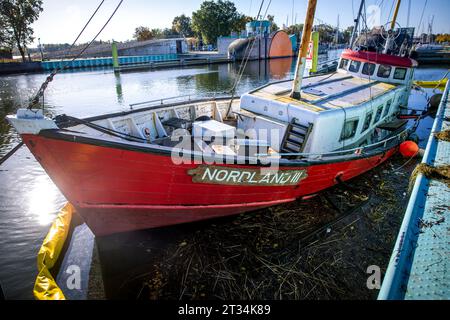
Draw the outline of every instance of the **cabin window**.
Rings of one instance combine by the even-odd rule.
[[[375,71],[376,65],[371,63],[365,63],[362,70],[362,74],[366,75],[371,76],[373,75]]]
[[[407,72],[407,69],[405,68],[396,68],[394,74],[394,79],[399,80],[405,80]]]
[[[392,67],[388,65],[380,65],[378,69],[378,71],[377,76],[381,78],[389,78],[391,71]]]
[[[365,132],[370,126],[372,119],[373,114],[374,113],[371,112],[367,113],[364,121],[363,127],[361,133]]]
[[[384,112],[383,114],[383,118],[385,117],[389,114],[392,103],[392,99],[390,100],[386,103],[386,107]]]
[[[355,136],[359,121],[359,119],[352,119],[345,122],[341,135],[341,140],[344,140],[352,138]]]
[[[378,123],[381,118],[381,117],[383,110],[383,105],[382,105],[378,107],[375,118],[374,123],[374,124]]]
[[[351,61],[349,68],[350,73],[351,72],[355,72],[355,73],[359,72],[360,66],[361,66],[361,62],[357,61]]]
[[[340,64],[340,68],[342,69],[346,69],[348,65],[349,61],[348,59],[342,59]]]

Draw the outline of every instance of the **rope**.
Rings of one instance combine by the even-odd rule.
[[[98,131],[123,139],[130,141],[139,142],[148,142],[148,140],[125,133],[101,126],[94,123],[83,120],[75,117],[64,115],[58,117],[62,117],[58,120],[62,122],[70,121],[74,122],[74,123],[86,125],[86,126]]]
[[[74,57],[64,66],[56,69],[49,75],[41,86],[36,95],[32,100],[28,107],[29,111],[30,110],[39,103],[39,99],[43,96],[46,89],[48,85],[53,79],[56,74],[63,70],[68,68],[70,62],[72,62],[81,56],[90,46],[97,38],[106,27],[109,23],[121,5],[124,0],[120,0],[119,4],[118,4],[113,12],[109,18],[100,30],[90,42]],[[103,3],[103,0],[97,8],[84,27],[78,36],[74,43],[75,43],[84,31]]]
[[[1,165],[17,151],[24,145],[24,143],[23,141],[19,143],[11,150],[4,156],[0,159],[0,165]]]
[[[418,31],[421,27],[424,15],[428,1],[429,0],[426,0],[423,8],[419,24],[418,23],[418,27],[417,29]]]
[[[238,72],[238,76],[236,79],[235,83],[232,88],[231,94],[231,98],[226,114],[227,118],[231,110],[236,91],[237,87],[241,80],[244,72],[249,60],[252,51],[256,42],[256,36],[252,43],[250,50],[247,53],[247,50],[250,46],[250,42],[247,44],[246,51],[244,54],[244,57],[241,63],[240,68]],[[263,5],[265,0],[262,0],[257,16],[257,20],[260,15],[263,7]],[[272,0],[270,0],[265,12],[263,19],[264,19],[266,15],[271,4]],[[260,24],[260,30],[262,26],[262,20]],[[245,56],[247,54],[247,59]]]
[[[84,26],[83,28],[76,38],[73,42],[69,49],[65,52],[68,52],[63,56],[67,56],[67,53],[70,52],[73,48],[78,40],[85,30],[89,24],[100,8],[103,4],[105,0],[102,0],[101,2],[96,9],[87,22]],[[63,60],[62,58],[61,60]]]

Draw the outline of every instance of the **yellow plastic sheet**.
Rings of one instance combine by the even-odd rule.
[[[57,284],[50,272],[50,269],[54,266],[57,261],[69,232],[72,214],[76,211],[70,203],[67,203],[61,210],[52,225],[40,249],[37,257],[38,275],[36,279],[33,292],[36,299],[41,300],[65,300],[65,297],[62,291]]]

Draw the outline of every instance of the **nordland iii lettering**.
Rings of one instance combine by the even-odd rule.
[[[214,166],[200,166],[194,169],[188,170],[188,174],[192,176],[192,181],[195,183],[206,183],[230,185],[256,185],[265,186],[284,185],[282,186],[297,185],[302,180],[306,178],[307,174],[306,170],[278,170],[271,172],[265,171],[263,174],[260,169],[247,169],[233,168]]]

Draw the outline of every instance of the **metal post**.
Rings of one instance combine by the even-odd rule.
[[[119,69],[119,65],[118,52],[117,45],[115,41],[113,39],[112,45],[112,49],[113,67],[116,71],[117,70]]]
[[[317,0],[309,0],[303,29],[301,45],[298,58],[292,90],[291,97],[298,100],[301,98],[301,89],[307,53],[311,36],[313,26],[314,18],[317,2]]]
[[[44,61],[44,56],[41,43],[40,40],[40,38],[38,38],[38,43],[41,57],[41,61]]]
[[[357,18],[355,19],[355,23],[351,38],[350,43],[350,49],[353,49],[354,42],[356,41],[356,37],[359,24],[362,13],[363,7],[364,9],[365,0],[361,0],[360,7],[359,9]]]

